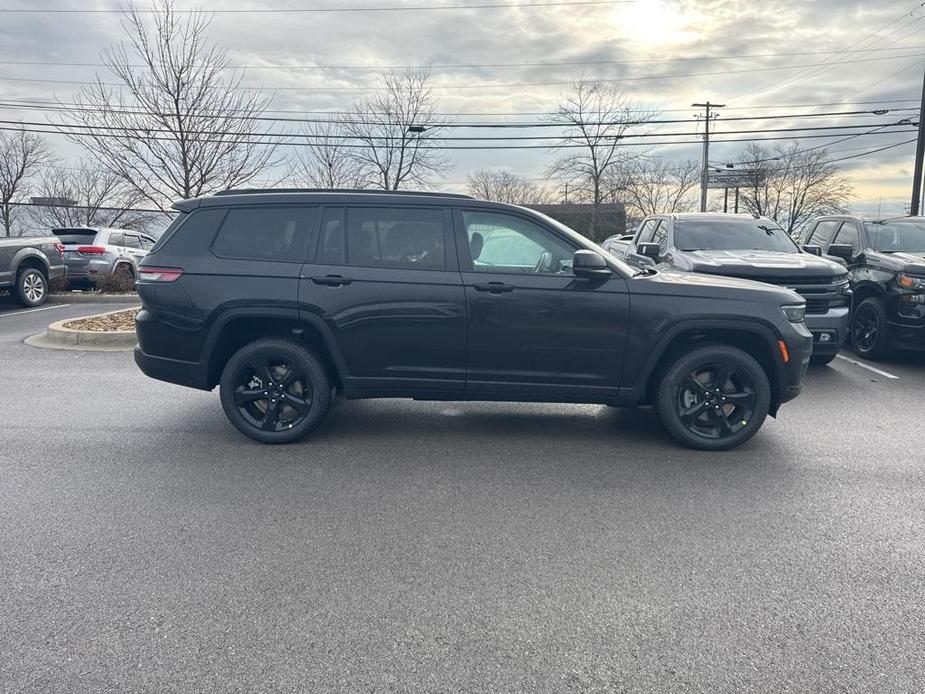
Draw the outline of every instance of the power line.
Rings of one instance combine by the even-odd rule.
[[[495,9],[536,8],[572,6],[570,7],[632,4],[637,0],[552,0],[547,2],[491,3],[443,5],[341,7],[319,8],[251,8],[203,10],[199,9],[172,9],[173,14],[259,14],[282,13],[339,13],[362,12],[396,12]],[[84,9],[32,8],[14,8],[12,9],[0,9],[0,13],[13,14],[122,14],[123,10],[114,8]],[[156,14],[161,10],[137,8],[132,10],[140,14]]]
[[[5,102],[0,98],[0,110],[28,110],[49,111],[55,113],[114,113],[122,115],[154,116],[159,115],[149,110],[141,110],[134,107],[104,108],[95,108],[76,104],[71,106],[47,104],[22,106],[14,102]],[[806,114],[777,114],[753,116],[735,116],[723,119],[724,122],[761,120],[771,120],[849,116],[880,116],[892,112],[903,112],[916,110],[915,109],[887,109],[840,111]],[[240,120],[268,122],[322,124],[376,124],[380,121],[336,118],[304,118],[202,113],[202,117],[218,117],[225,120]],[[428,125],[443,128],[505,129],[563,128],[570,127],[560,122],[549,121],[492,123],[488,122],[445,122],[439,121]],[[587,125],[628,125],[677,124],[694,122],[694,118],[676,119],[653,119],[626,121],[613,121],[589,123]],[[375,116],[380,114],[369,114]]]
[[[619,65],[733,60],[782,57],[780,53],[759,53],[718,56],[693,56],[673,58],[647,59],[551,61],[511,63],[481,63],[398,65],[236,65],[217,66],[222,69],[231,70],[369,70],[440,69],[520,68],[571,66]],[[852,50],[787,52],[786,57],[798,56],[829,55],[845,53],[859,53],[908,51],[923,49],[925,45],[917,45],[903,47],[875,48]],[[84,62],[0,60],[0,65],[44,66],[59,67],[108,67],[106,63]],[[149,66],[141,64],[129,65],[133,68],[144,68]]]
[[[800,65],[775,66],[695,73],[675,73],[667,75],[651,75],[613,79],[601,79],[593,81],[604,83],[614,83],[661,80],[691,77],[720,76],[783,70],[827,64],[825,63],[811,63]],[[377,87],[306,87],[284,86],[242,86],[237,89],[252,91],[284,91],[353,93],[376,91]],[[433,85],[431,89],[448,90],[471,90],[501,88],[544,86],[564,86],[573,84],[574,80],[569,81],[495,83],[471,85]],[[91,82],[75,80],[11,77],[0,77],[1,81],[59,84],[70,84],[86,86],[95,85],[122,88],[125,84],[105,82]],[[839,65],[876,62],[912,56],[890,56],[883,57],[842,61]],[[925,54],[916,54],[916,58]]]

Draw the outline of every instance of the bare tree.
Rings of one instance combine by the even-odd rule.
[[[700,168],[698,162],[690,161],[675,163],[662,159],[648,158],[639,159],[620,169],[614,178],[609,180],[611,191],[623,201],[629,215],[640,219],[652,214],[692,211],[696,206],[696,201],[690,195],[699,182]]]
[[[13,229],[19,210],[18,199],[24,195],[26,187],[35,176],[40,168],[49,159],[49,153],[44,142],[39,136],[24,129],[19,129],[0,133],[0,221],[7,237],[13,235]]]
[[[499,169],[479,169],[470,173],[467,178],[469,193],[475,197],[486,200],[511,204],[524,205],[539,204],[551,202],[554,196],[549,190],[512,173]]]
[[[388,72],[380,89],[370,98],[356,102],[351,109],[351,117],[345,121],[347,132],[352,136],[351,151],[355,163],[375,187],[387,190],[397,190],[409,182],[427,187],[436,176],[450,168],[450,163],[439,151],[440,137],[444,129],[435,121],[436,102],[429,84],[431,73],[428,68]]]
[[[294,177],[297,182],[316,188],[340,189],[363,188],[368,184],[363,171],[351,150],[345,128],[337,121],[309,124],[302,131],[306,138],[306,145],[297,148]]]
[[[801,150],[797,141],[787,145],[779,145],[770,150],[757,143],[750,143],[736,165],[746,173],[747,185],[740,188],[740,206],[750,213],[769,217],[775,220],[791,235],[813,216],[843,212],[852,192],[848,178],[830,163],[827,149]]]
[[[651,120],[651,114],[632,104],[616,86],[596,82],[580,80],[573,85],[572,90],[550,115],[550,119],[566,128],[556,149],[564,154],[549,170],[547,175],[568,180],[572,190],[583,192],[593,205],[589,234],[593,239],[599,207],[605,196],[604,183],[607,177],[626,166],[640,155],[623,146],[622,138],[630,131]]]
[[[242,88],[243,73],[223,74],[228,63],[225,51],[208,41],[206,32],[212,18],[199,10],[184,14],[175,12],[172,0],[154,0],[154,12],[147,16],[133,4],[123,9],[123,27],[128,40],[103,51],[102,60],[121,86],[112,90],[98,74],[94,82],[82,88],[74,100],[75,106],[67,109],[70,117],[84,128],[65,130],[73,141],[80,143],[102,168],[112,171],[152,204],[165,211],[174,199],[194,197],[245,183],[273,165],[274,146],[264,145],[255,132],[269,100]]]
[[[90,226],[142,229],[151,221],[150,213],[139,212],[135,209],[145,201],[142,195],[130,186],[117,174],[103,170],[89,162],[82,162],[79,167],[72,169],[53,168],[46,171],[37,187],[38,194],[45,198],[60,200],[63,204],[49,205],[33,208],[33,217],[40,225],[48,227]]]

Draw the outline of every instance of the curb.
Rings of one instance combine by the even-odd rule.
[[[106,332],[100,331],[78,330],[67,328],[64,324],[72,321],[112,314],[132,309],[120,309],[90,316],[84,316],[59,320],[49,325],[45,333],[26,338],[25,342],[31,346],[58,349],[64,349],[94,351],[125,351],[133,349],[137,342],[136,331],[114,331]]]
[[[138,301],[138,297],[137,293],[124,294],[106,294],[71,292],[56,294],[49,294],[47,298],[47,303],[52,304],[106,304],[129,303]]]

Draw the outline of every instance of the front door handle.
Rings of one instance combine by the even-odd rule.
[[[493,294],[500,294],[514,291],[515,286],[499,282],[489,282],[487,283],[474,283],[472,286],[476,291],[492,293]]]
[[[339,275],[327,275],[325,276],[317,276],[311,277],[312,282],[319,285],[335,287],[347,285],[351,283],[353,279]]]

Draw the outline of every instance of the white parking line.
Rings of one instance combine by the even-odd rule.
[[[897,376],[857,360],[839,354],[837,357],[861,368],[865,369],[889,379],[899,379],[899,377]]]
[[[54,309],[61,308],[71,305],[69,304],[55,304],[57,305],[41,307],[17,311],[10,313],[4,313],[0,314],[0,318],[3,318],[11,316],[20,315],[40,311],[50,310]]]

